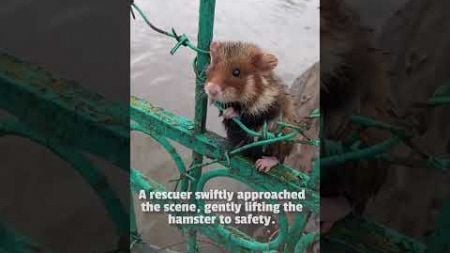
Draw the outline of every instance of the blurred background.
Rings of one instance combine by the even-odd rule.
[[[126,107],[129,102],[129,3],[121,0],[69,0],[65,1],[51,0],[2,0],[0,4],[0,52],[8,54],[41,67],[55,76],[74,81],[88,91],[98,93],[110,100],[121,103]],[[117,248],[117,238],[112,221],[93,190],[83,178],[67,163],[47,148],[24,138],[13,136],[5,136],[0,139],[0,221],[11,227],[17,232],[30,238],[44,248],[42,252],[103,252]],[[126,204],[129,199],[129,182],[128,173],[100,159],[91,156],[90,158],[108,177],[114,188]],[[43,124],[60,124],[52,118],[36,114],[31,104],[28,113],[41,119]],[[0,109],[0,120],[10,116]],[[6,236],[2,232],[0,237]]]

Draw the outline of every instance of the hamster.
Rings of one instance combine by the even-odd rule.
[[[293,98],[288,94],[287,89],[279,77],[275,75],[274,70],[279,62],[276,56],[263,50],[256,45],[249,43],[227,41],[229,42],[213,42],[210,47],[211,63],[207,70],[207,81],[205,87],[205,91],[211,103],[220,102],[226,108],[223,113],[223,124],[226,130],[228,140],[236,147],[254,142],[254,138],[245,133],[232,119],[238,117],[244,125],[253,130],[260,131],[266,121],[270,131],[274,131],[277,126],[276,122],[281,120],[288,123],[295,124],[297,117],[295,113]],[[277,165],[283,162],[286,156],[292,151],[293,143],[277,143],[269,146],[264,150],[260,147],[247,150],[243,155],[253,160],[259,171],[267,172]],[[283,133],[289,133],[286,128]]]

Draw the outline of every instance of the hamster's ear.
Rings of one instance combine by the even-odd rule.
[[[265,72],[273,70],[278,64],[278,60],[276,56],[272,54],[268,53],[260,53],[255,56],[254,57],[254,65],[262,71]]]

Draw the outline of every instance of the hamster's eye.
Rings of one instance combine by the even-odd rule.
[[[240,76],[240,69],[239,68],[235,68],[232,73],[233,76],[238,77]]]

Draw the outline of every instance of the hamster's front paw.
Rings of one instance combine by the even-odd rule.
[[[262,158],[257,160],[255,165],[258,170],[264,172],[268,172],[274,167],[279,164],[279,160],[275,157],[271,156],[263,156]]]
[[[230,119],[234,118],[239,117],[239,115],[237,111],[232,107],[229,107],[223,111],[223,115],[222,115],[224,119]]]

